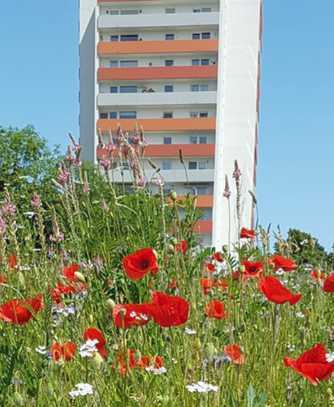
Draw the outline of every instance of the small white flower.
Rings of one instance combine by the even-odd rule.
[[[218,390],[218,386],[213,385],[206,383],[202,381],[200,381],[197,383],[190,384],[186,386],[187,390],[192,393],[196,392],[200,393],[217,392]]]
[[[153,366],[150,366],[145,368],[145,370],[148,372],[150,372],[156,375],[161,375],[166,373],[167,371],[168,370],[164,367],[156,368]]]
[[[334,362],[334,352],[330,352],[326,354],[326,360],[329,364],[330,363]]]
[[[187,327],[185,329],[185,333],[188,335],[196,335],[197,331],[196,333],[196,330],[193,330]]]
[[[29,211],[28,212],[24,212],[24,215],[28,217],[30,219],[32,219],[35,214],[35,212]]]
[[[305,315],[301,312],[296,312],[296,317],[299,318],[305,318]]]
[[[69,392],[69,396],[73,399],[79,396],[81,396],[92,395],[94,392],[92,385],[85,383],[80,383],[76,384],[74,389]]]
[[[35,351],[40,354],[43,355],[47,355],[48,353],[48,351],[46,347],[44,346],[37,346],[39,347],[35,348]]]
[[[284,275],[284,270],[280,268],[276,271],[276,274],[280,276],[283,275]]]
[[[92,340],[89,339],[80,347],[79,352],[80,356],[84,358],[88,358],[93,357],[96,352],[98,351],[96,347],[96,345],[100,342],[96,339]]]

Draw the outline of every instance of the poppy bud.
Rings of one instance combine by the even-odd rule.
[[[174,247],[173,245],[168,245],[168,252],[173,253],[175,248]]]
[[[13,396],[13,400],[16,405],[20,406],[24,406],[26,405],[25,401],[23,397],[20,393],[16,392],[15,392]]]
[[[88,320],[89,318],[89,321],[92,325],[94,321],[94,316],[91,314],[90,313]]]
[[[75,277],[80,281],[84,283],[85,282],[86,282],[85,276],[80,272],[78,271],[77,270],[74,274]]]
[[[107,305],[110,310],[113,310],[114,306],[115,308],[115,303],[112,299],[108,299],[107,301]]]
[[[177,243],[177,239],[174,237],[171,238],[171,243],[175,246]]]
[[[177,194],[174,190],[173,192],[171,192],[170,196],[173,201],[176,201],[177,199]]]
[[[244,273],[246,269],[244,265],[240,265],[240,267],[239,268],[241,273]]]
[[[93,364],[98,368],[100,368],[104,361],[103,357],[101,356],[99,352],[95,352],[93,357],[92,360]]]
[[[22,272],[19,272],[18,274],[18,278],[20,285],[24,286],[25,288],[25,278]]]
[[[207,354],[209,358],[213,358],[213,357],[217,352],[216,348],[215,347],[211,341],[209,344],[208,342],[207,349]]]

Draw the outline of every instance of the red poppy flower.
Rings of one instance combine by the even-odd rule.
[[[0,285],[8,283],[7,282],[7,278],[4,274],[0,274]]]
[[[253,239],[256,237],[255,231],[252,229],[248,229],[243,227],[241,230],[240,234],[240,238],[244,238]]]
[[[244,364],[245,360],[244,354],[243,354],[239,345],[237,344],[232,344],[224,347],[224,352],[226,356],[230,358],[232,362],[239,365]]]
[[[212,256],[212,257],[215,261],[220,262],[220,263],[224,261],[224,258],[222,253],[220,252],[215,252]]]
[[[106,359],[108,355],[108,353],[105,347],[106,343],[106,340],[103,334],[99,329],[93,328],[87,328],[84,333],[83,336],[85,341],[90,340],[97,340],[98,342],[95,346],[101,356]]]
[[[154,361],[154,367],[158,369],[164,366],[164,358],[161,356],[155,356]]]
[[[41,294],[33,298],[25,300],[19,299],[14,299],[7,302],[0,306],[0,320],[10,323],[15,324],[22,325],[26,323],[38,312],[43,308],[43,298]]]
[[[207,317],[212,318],[219,319],[219,320],[227,318],[227,314],[225,311],[225,307],[224,303],[219,300],[213,300],[207,304],[205,308],[205,313]]]
[[[176,278],[173,278],[168,284],[168,288],[174,290],[178,288],[178,283]]]
[[[181,297],[177,296],[171,296],[166,294],[162,292],[154,292],[152,295],[151,310],[151,314],[155,322],[162,327],[169,327],[182,325],[188,320],[189,314],[189,304],[186,300]]]
[[[243,279],[254,278],[259,278],[263,271],[263,266],[262,262],[244,261],[240,263],[242,264],[240,265],[244,266],[244,272],[242,273],[242,277]]]
[[[206,266],[208,272],[214,272],[216,270],[216,266],[215,265],[211,263],[207,263]]]
[[[63,283],[58,282],[56,286],[51,292],[51,297],[53,301],[53,302],[58,304],[62,302],[62,297],[67,295],[76,294],[84,291],[88,288],[85,284],[81,283],[61,284]]]
[[[214,283],[213,279],[206,279],[202,278],[201,280],[200,278],[200,284],[203,290],[203,293],[206,295],[208,295],[211,289],[214,287]]]
[[[135,326],[142,326],[147,324],[151,318],[152,310],[152,306],[148,304],[119,304],[114,306],[113,311],[113,317],[114,323],[117,328],[122,328],[126,329]]]
[[[74,274],[80,270],[80,265],[76,264],[71,264],[63,269],[63,276],[67,279],[71,281],[76,281],[77,279],[76,275]]]
[[[7,263],[9,268],[13,270],[17,268],[17,258],[15,254],[10,254],[8,257]]]
[[[150,364],[150,357],[148,356],[143,356],[139,358],[136,364],[137,364],[137,367],[142,368],[142,369],[148,367]]]
[[[329,293],[333,293],[334,291],[334,273],[330,274],[324,279],[323,287],[323,291]]]
[[[227,290],[228,288],[228,281],[225,279],[219,279],[215,281],[215,287],[221,290],[222,291]]]
[[[325,279],[325,275],[319,270],[316,269],[310,272],[310,274],[311,278],[316,281],[319,282],[320,282]]]
[[[261,279],[259,284],[259,288],[261,292],[265,295],[268,300],[277,304],[282,304],[288,302],[292,305],[296,304],[301,298],[301,293],[294,294],[281,283],[277,278],[270,276]]]
[[[176,244],[175,247],[175,251],[177,252],[181,252],[183,255],[186,254],[187,250],[188,247],[187,242],[186,240],[182,240],[182,241]]]
[[[321,381],[326,380],[330,378],[334,370],[334,362],[329,363],[326,359],[327,352],[325,348],[322,344],[316,344],[314,347],[305,352],[297,359],[292,359],[285,356],[284,361],[285,366],[290,367],[296,371],[299,374],[306,378],[311,384],[316,385]]]
[[[135,281],[140,280],[145,277],[149,273],[155,274],[158,272],[159,268],[157,261],[157,257],[155,251],[150,248],[146,248],[137,251],[123,258],[123,267],[124,271],[128,278]]]
[[[269,261],[274,266],[275,270],[281,269],[287,272],[293,271],[297,268],[297,264],[291,259],[279,255],[275,255],[271,257]]]
[[[64,343],[65,344],[53,343],[51,347],[51,351],[52,359],[56,362],[60,361],[62,359],[65,361],[69,361],[73,359],[75,355],[77,347],[75,343],[69,341]]]

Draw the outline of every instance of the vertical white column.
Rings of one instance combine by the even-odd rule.
[[[258,119],[257,104],[259,65],[261,14],[261,6],[262,0],[220,0],[219,62],[218,71],[217,111],[214,194],[213,229],[213,246],[219,249],[225,244],[229,244],[229,234],[233,245],[238,239],[238,224],[236,206],[236,194],[234,182],[232,176],[234,169],[234,161],[237,160],[241,171],[241,226],[251,227],[253,208],[252,198],[248,191],[255,192],[255,182],[254,178],[255,168],[256,131]],[[225,175],[228,175],[231,192],[231,210],[229,214],[228,201],[223,196],[225,180]]]
[[[97,139],[96,135],[97,107],[96,98],[97,100],[97,43],[98,39],[97,30],[97,0],[80,0],[80,43],[79,47],[80,59],[80,118],[79,122],[80,126],[80,140],[82,147],[82,159],[96,162],[96,151]]]

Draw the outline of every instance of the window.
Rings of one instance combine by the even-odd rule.
[[[100,115],[100,119],[108,119],[108,113],[102,113],[101,111]]]
[[[192,35],[192,39],[195,40],[199,40],[201,37],[200,33],[193,33]]]
[[[190,144],[197,144],[197,136],[190,136]]]
[[[118,93],[118,87],[116,86],[111,86],[110,89],[110,93]]]
[[[209,32],[204,32],[206,33],[202,33],[202,39],[210,39],[211,37],[211,33]]]
[[[120,67],[137,67],[138,65],[138,61],[136,60],[122,60],[124,61],[120,61]]]
[[[210,208],[204,208],[202,214],[201,219],[204,220],[211,220],[212,218],[212,209]]]
[[[164,91],[168,93],[170,93],[174,91],[173,85],[165,85],[164,87]]]
[[[120,86],[120,93],[137,93],[138,89],[137,90],[137,86],[133,85],[123,85],[125,86]]]
[[[200,8],[197,8],[193,9],[194,14],[195,13],[197,13],[201,12],[201,9]]]
[[[138,41],[138,35],[136,34],[129,34],[127,35],[121,35],[120,40],[123,41]]]
[[[191,161],[188,163],[188,169],[191,170],[196,170],[197,168],[197,162]]]
[[[176,11],[175,8],[166,8],[165,11],[166,14],[175,14]]]
[[[116,113],[118,112],[109,112],[109,119],[117,119],[118,114]]]
[[[172,137],[169,136],[165,136],[163,140],[163,144],[172,144]]]
[[[199,114],[199,112],[190,112],[190,117],[193,118],[198,118]]]
[[[207,195],[208,193],[208,187],[206,186],[197,186],[196,189],[196,194],[199,195]]]
[[[175,34],[165,34],[165,40],[175,40]]]
[[[212,8],[208,7],[202,7],[201,12],[212,12]]]
[[[198,92],[200,87],[198,84],[193,84],[195,85],[191,85],[191,91],[194,92]]]
[[[164,112],[163,114],[163,118],[168,119],[173,118],[173,112]]]
[[[174,60],[165,60],[165,66],[174,66]]]
[[[200,112],[199,115],[200,118],[208,118],[208,112]]]
[[[110,60],[110,68],[117,68],[119,65],[119,61],[117,60]]]
[[[117,35],[111,35],[110,38],[111,43],[112,42],[119,41],[119,36]]]
[[[135,111],[122,111],[124,112],[120,112],[119,117],[121,119],[136,119],[137,117],[137,112]]]
[[[191,86],[191,91],[194,92],[204,91],[208,91],[208,84],[194,84],[192,85]]]
[[[202,170],[207,169],[208,165],[208,162],[206,161],[199,161],[198,164],[198,169]]]
[[[207,136],[199,136],[199,144],[207,144]]]
[[[115,15],[119,15],[119,10],[110,10],[108,11],[107,9],[107,14]]]
[[[162,161],[162,169],[165,170],[171,170],[172,166],[171,163],[172,165],[171,161]]]
[[[128,10],[121,10],[120,14],[123,15],[135,15],[139,14],[139,10],[132,9],[132,10],[130,9]]]
[[[200,64],[200,60],[198,59],[192,59],[192,66],[199,66]]]
[[[200,91],[208,91],[209,90],[208,85],[209,84],[201,84],[200,87]]]
[[[209,65],[209,59],[201,59],[201,65],[204,66]]]

